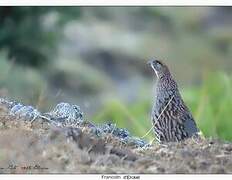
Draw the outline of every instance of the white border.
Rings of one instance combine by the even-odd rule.
[[[75,0],[77,1],[71,0],[0,0],[0,6],[13,6],[17,5],[24,6],[68,6],[72,5],[79,6],[111,6],[115,5],[120,6],[150,6],[148,5],[157,6],[225,6],[232,5],[232,1],[230,0],[173,0],[116,0]],[[95,180],[97,179],[101,180],[103,175],[99,174],[100,175],[0,175],[1,180],[31,180],[31,179],[40,180],[41,178],[58,180],[59,179],[87,179],[91,179]],[[192,179],[196,178],[199,180],[203,180],[210,179],[210,180],[222,178],[225,179],[232,179],[232,175],[174,175],[154,175],[136,174],[139,175],[141,180],[152,179],[158,178],[159,179],[176,179],[181,180]]]
[[[66,179],[77,180],[83,179],[88,180],[105,180],[103,179],[102,179],[102,174],[90,175],[64,175],[60,174],[62,175],[0,175],[1,180],[21,180],[19,179],[26,180],[41,180],[41,178],[46,179],[53,180],[57,180],[61,179],[62,180]],[[179,180],[184,180],[188,179],[189,180],[193,179],[202,180],[216,180],[221,179],[230,180],[232,177],[232,175],[186,175],[159,175],[151,175],[139,174],[135,174],[135,176],[140,176],[140,178],[139,180],[157,179],[157,180],[161,179],[168,180],[178,179]],[[124,180],[123,177],[124,176],[128,174],[103,174],[103,175],[116,176],[118,175],[121,176],[121,180]],[[108,179],[111,180],[115,180],[113,179]],[[133,177],[133,174],[129,174],[132,175]]]
[[[29,6],[33,5],[58,6],[66,6],[70,5],[83,6],[111,6],[115,5],[126,6],[130,5],[137,6],[146,5],[146,6],[150,5],[161,6],[167,5],[165,6],[174,6],[172,5],[179,6],[219,6],[232,5],[232,1],[230,0],[0,0],[0,5],[12,5],[12,6],[16,5]]]

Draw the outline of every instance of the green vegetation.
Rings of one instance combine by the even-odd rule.
[[[7,60],[6,56],[4,53],[0,53],[0,87],[3,88],[7,88],[7,93],[11,94],[10,98],[15,98],[19,100],[23,100],[26,103],[31,103],[35,105],[38,101],[38,99],[41,93],[45,87],[46,86],[46,82],[44,81],[43,77],[41,77],[38,71],[33,69],[29,68],[22,67],[8,61]],[[23,94],[19,93],[21,92],[25,92]]]
[[[0,7],[0,22],[1,26],[0,31],[0,49],[4,48],[8,53],[9,59],[21,64],[33,66],[40,66],[49,60],[55,52],[57,47],[56,45],[58,41],[62,35],[62,30],[64,25],[69,21],[78,18],[80,14],[79,8],[75,8],[53,7]]]
[[[208,74],[203,83],[200,87],[193,87],[190,89],[184,89],[182,93],[183,97],[185,101],[188,105],[192,112],[195,118],[200,129],[206,137],[215,137],[226,140],[232,140],[232,135],[231,131],[232,125],[231,116],[232,98],[231,94],[232,84],[232,77],[224,73],[211,73],[213,74]],[[149,99],[140,100],[129,105],[127,105],[117,99],[110,99],[105,105],[105,106],[101,112],[96,114],[94,120],[97,122],[103,122],[104,120],[108,120],[113,122],[117,124],[118,126],[127,128],[137,136],[141,137],[147,133],[151,127],[150,117],[149,114],[151,110],[151,103]],[[149,140],[153,140],[153,133],[152,130],[146,138]]]
[[[231,116],[232,98],[231,94],[232,86],[232,76],[224,73],[217,73],[215,74],[208,74],[204,81],[202,86],[197,89],[191,89],[187,90],[184,94],[186,101],[189,105],[192,110],[196,120],[197,120],[197,123],[205,136],[210,137],[208,136],[216,137],[227,140],[232,140],[232,135],[231,131],[232,125]]]

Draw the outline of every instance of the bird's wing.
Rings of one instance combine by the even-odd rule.
[[[199,131],[193,117],[191,113],[186,106],[182,103],[182,105],[177,107],[176,110],[177,112],[172,113],[176,115],[176,120],[182,124],[185,131],[186,132],[187,132],[190,137],[191,135],[196,133],[199,132]]]

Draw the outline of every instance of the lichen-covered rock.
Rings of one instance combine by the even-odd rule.
[[[15,101],[11,101],[1,98],[0,99],[0,104],[6,106],[6,107],[9,111],[9,115],[16,116],[20,116],[18,117],[23,118],[28,121],[32,121],[39,117],[41,114],[38,110],[31,106],[28,106]]]
[[[79,106],[75,105],[71,105],[68,103],[60,102],[62,103],[57,104],[55,108],[49,112],[43,114],[43,118],[45,118],[45,117],[51,121],[53,121],[58,124],[65,127],[70,126],[75,127],[82,123],[84,119],[83,118],[83,112],[81,111]]]
[[[59,127],[64,128],[68,127],[77,128],[81,126],[87,126],[91,133],[99,137],[106,135],[111,135],[118,138],[122,143],[127,144],[133,145],[137,147],[141,147],[150,146],[147,142],[141,139],[132,136],[128,130],[124,128],[120,128],[116,127],[116,124],[111,123],[107,123],[98,125],[94,125],[92,122],[86,121],[83,119],[84,114],[78,105],[70,105],[72,104],[62,102],[56,105],[55,108],[48,112],[44,113],[41,112],[32,106],[28,106],[21,103],[0,98],[0,105],[5,106],[8,110],[10,116],[16,116],[32,123],[37,120],[42,119],[52,125]]]

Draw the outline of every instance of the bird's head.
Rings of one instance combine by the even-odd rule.
[[[168,69],[167,65],[166,65],[162,62],[158,60],[152,60],[147,63],[152,67],[152,68],[155,72],[157,77],[158,78],[160,79],[168,75],[170,75],[169,69]]]

